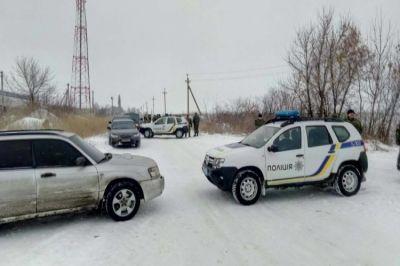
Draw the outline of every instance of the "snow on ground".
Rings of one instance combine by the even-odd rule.
[[[166,180],[166,189],[161,197],[143,204],[136,217],[131,221],[118,223],[95,213],[61,216],[0,226],[0,265],[400,265],[400,173],[395,169],[396,151],[385,152],[374,151],[369,154],[370,167],[367,178],[359,194],[351,198],[339,197],[335,193],[311,187],[278,191],[267,191],[267,196],[254,205],[247,207],[236,204],[230,194],[220,191],[208,182],[201,172],[201,165],[205,152],[212,147],[238,141],[238,137],[219,135],[203,135],[198,138],[178,140],[174,138],[163,137],[143,140],[141,149],[114,148],[108,147],[106,136],[96,137],[88,140],[103,151],[118,153],[132,153],[152,157],[157,161]]]

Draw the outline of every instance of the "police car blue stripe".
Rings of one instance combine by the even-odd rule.
[[[343,143],[342,142],[341,149],[356,147],[363,146],[364,144],[365,143],[361,140],[354,140],[356,141],[351,141]]]

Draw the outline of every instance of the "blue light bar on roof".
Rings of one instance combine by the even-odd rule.
[[[279,111],[275,113],[276,118],[279,119],[293,119],[301,117],[299,111],[295,110],[286,110],[284,111]]]

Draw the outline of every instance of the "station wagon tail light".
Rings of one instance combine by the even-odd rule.
[[[150,173],[151,178],[155,178],[159,177],[160,173],[159,169],[156,165],[155,167],[152,167],[148,169],[149,175]]]

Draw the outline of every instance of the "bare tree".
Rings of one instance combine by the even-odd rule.
[[[52,76],[49,67],[41,67],[38,62],[38,61],[32,58],[25,57],[21,57],[16,59],[16,64],[15,69],[13,73],[11,73],[10,77],[7,81],[9,87],[13,90],[17,92],[22,94],[27,95],[30,104],[33,106],[39,103],[40,100],[44,100],[48,103],[52,94],[55,90],[52,84],[53,77]]]

